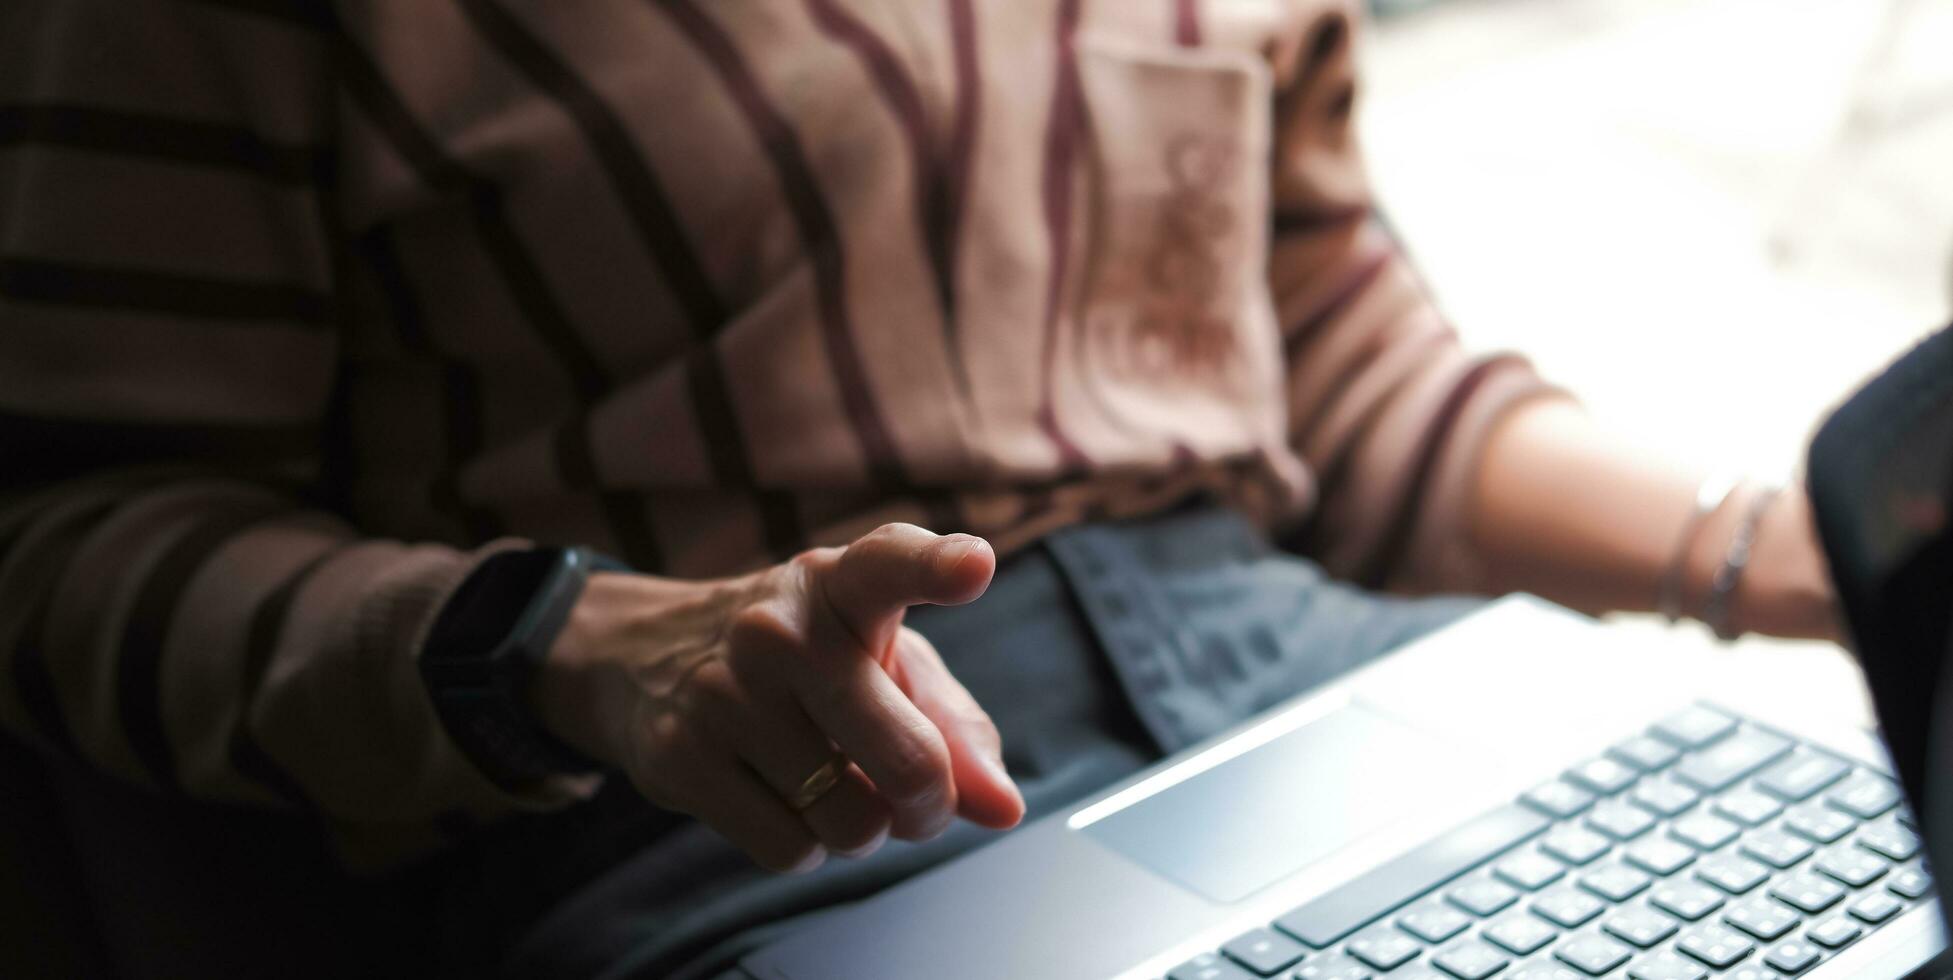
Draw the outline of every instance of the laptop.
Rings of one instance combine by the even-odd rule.
[[[1902,786],[1877,735],[1857,724],[1863,696],[1853,673],[1794,698],[1784,671],[1767,658],[1721,653],[1635,627],[1604,625],[1529,597],[1505,600],[1113,787],[747,957],[740,966],[758,980],[1081,980],[1362,980],[1482,980],[1900,978],[1925,970],[1946,947],[1944,922]],[[1814,454],[1812,487],[1826,486],[1820,510],[1856,496],[1833,489],[1852,481]],[[1953,334],[1935,348],[1942,377],[1953,377]],[[1827,546],[1849,519],[1827,513]],[[1953,581],[1941,584],[1939,610],[1953,602]]]

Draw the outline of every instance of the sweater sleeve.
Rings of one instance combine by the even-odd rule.
[[[336,381],[346,368],[330,203],[332,192],[330,26],[260,6],[112,0],[17,0],[0,9],[0,538],[0,718],[8,731],[165,794],[306,807],[343,826],[416,826],[570,799],[567,783],[511,794],[490,783],[459,751],[440,725],[414,665],[419,639],[446,594],[486,552],[371,538],[327,505]]]
[[[1289,443],[1316,474],[1316,508],[1293,540],[1336,574],[1369,586],[1409,591],[1473,591],[1482,577],[1465,528],[1474,473],[1486,435],[1504,412],[1522,400],[1552,392],[1519,356],[1472,354],[1460,343],[1377,218],[1351,118],[1357,83],[1351,37],[1355,5],[1344,5],[1305,24],[1278,57],[1273,188],[1275,214],[1269,275],[1284,338]]]

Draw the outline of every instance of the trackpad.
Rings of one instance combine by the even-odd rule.
[[[1384,829],[1443,799],[1444,789],[1471,768],[1459,752],[1354,703],[1087,825],[1082,832],[1134,861],[1212,900],[1233,903],[1364,836]]]

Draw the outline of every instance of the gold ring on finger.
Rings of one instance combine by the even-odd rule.
[[[836,753],[806,777],[787,801],[790,808],[796,811],[805,811],[819,801],[839,783],[849,763],[844,755]]]

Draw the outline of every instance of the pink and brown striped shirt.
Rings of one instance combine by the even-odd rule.
[[[1353,127],[1352,3],[1307,0],[16,0],[0,10],[0,717],[9,729],[166,793],[315,807],[353,840],[414,846],[441,817],[563,802],[580,788],[567,782],[512,795],[486,781],[443,734],[413,668],[418,638],[444,594],[488,548],[514,540],[589,543],[659,574],[696,578],[738,571],[896,519],[985,534],[1006,551],[1070,521],[1153,510],[1195,492],[1216,493],[1297,540],[1336,573],[1376,586],[1469,589],[1476,573],[1461,522],[1478,443],[1500,411],[1545,389],[1519,359],[1467,355],[1375,223]]]

